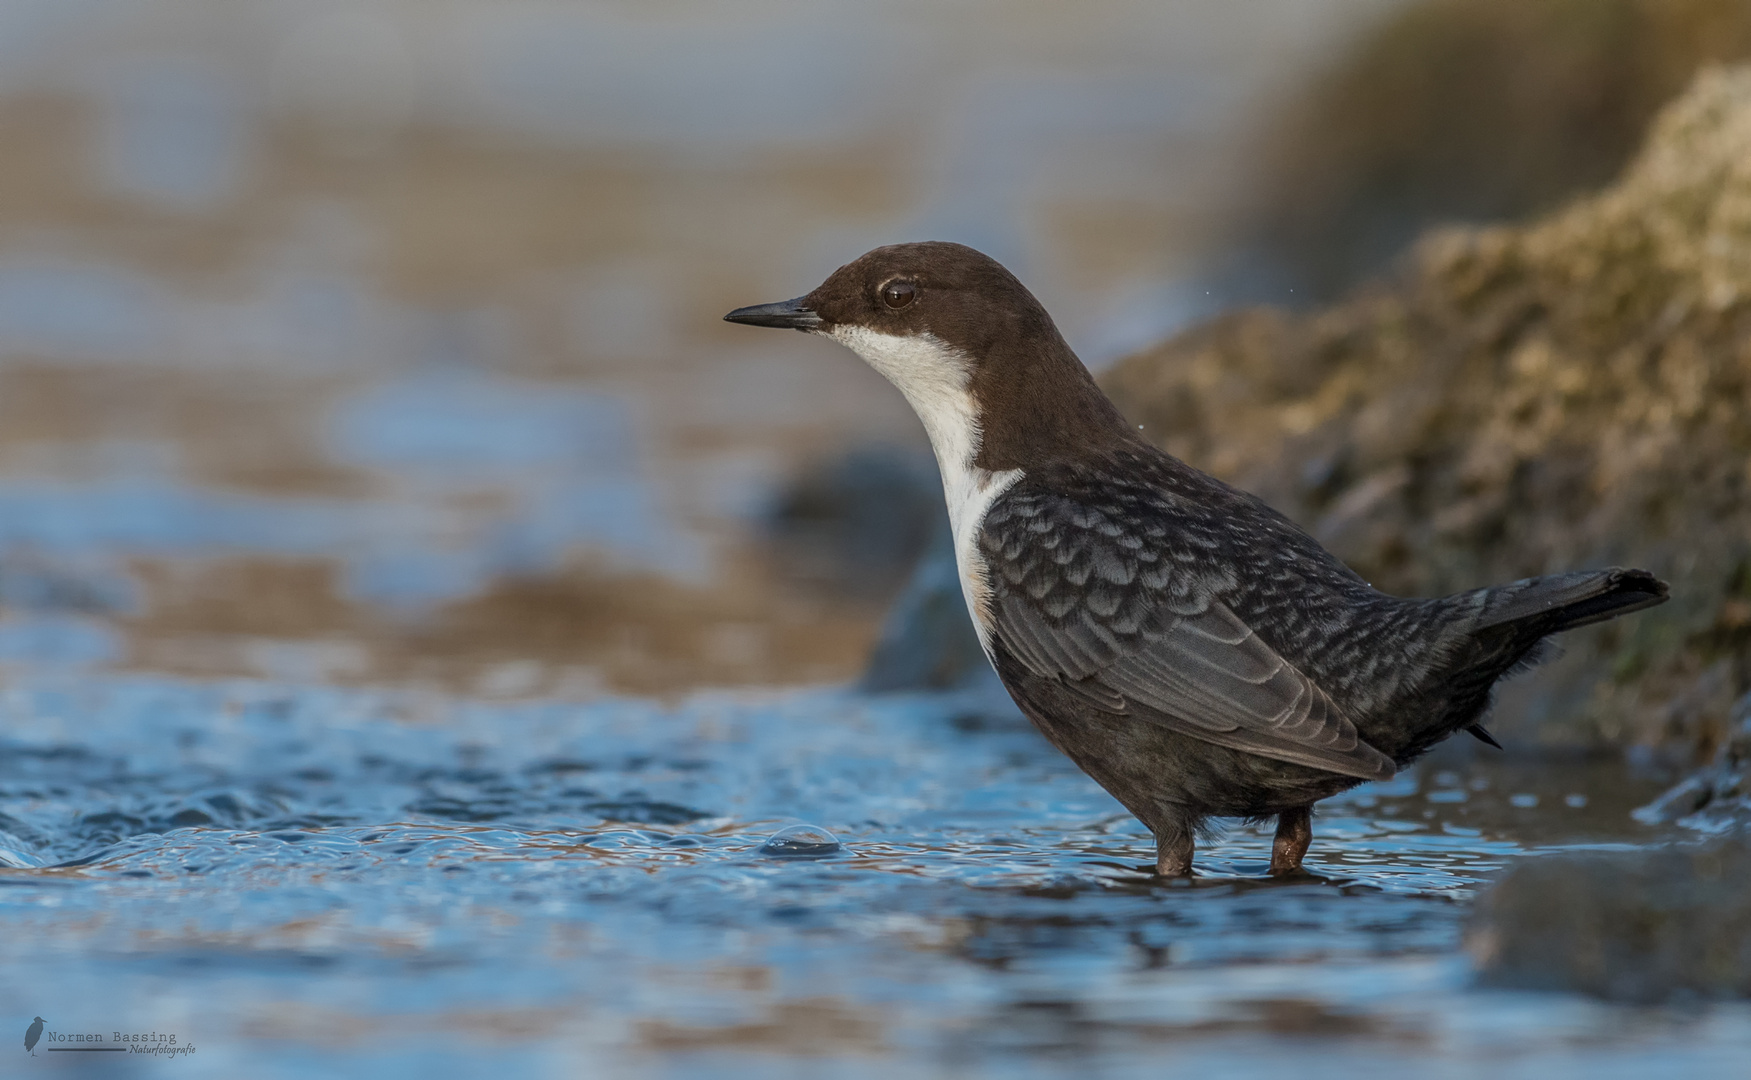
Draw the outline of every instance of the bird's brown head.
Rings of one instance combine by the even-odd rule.
[[[795,329],[831,337],[855,351],[900,389],[923,421],[939,457],[970,450],[978,467],[998,472],[1097,450],[1132,439],[1127,427],[1059,333],[1048,313],[1022,283],[997,261],[965,245],[934,241],[878,247],[839,269],[810,294],[790,301],[739,309],[724,317],[729,321]]]

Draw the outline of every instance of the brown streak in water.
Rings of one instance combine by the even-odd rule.
[[[837,681],[855,676],[874,639],[878,612],[869,606],[794,596],[752,555],[709,586],[693,587],[651,575],[620,575],[581,565],[539,578],[501,579],[480,593],[406,622],[344,597],[338,588],[339,566],[320,560],[249,558],[187,560],[139,559],[132,567],[146,597],[142,613],[119,620],[127,639],[126,666],[204,677],[275,675],[261,664],[275,646],[303,647],[317,677],[344,684],[379,682],[434,684],[449,690],[515,697],[590,689],[666,695],[698,687]],[[522,665],[519,677],[507,682],[504,665]]]
[[[81,480],[83,447],[107,440],[168,444],[182,478],[214,487],[278,496],[361,497],[378,487],[370,474],[329,461],[315,440],[323,413],[339,392],[352,386],[351,380],[283,377],[267,372],[229,370],[222,379],[206,374],[143,369],[115,364],[57,365],[16,361],[0,368],[0,468],[23,466]]]
[[[692,1051],[722,1049],[755,1050],[801,1055],[882,1054],[888,1050],[882,1029],[868,1008],[830,998],[820,997],[773,1003],[764,1019],[714,1027],[681,1024],[665,1020],[648,1020],[637,1024],[638,1040],[648,1049],[660,1051]]]

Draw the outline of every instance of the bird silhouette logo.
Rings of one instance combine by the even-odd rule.
[[[41,1036],[44,1028],[44,1020],[38,1015],[33,1021],[25,1033],[24,1042],[25,1049],[34,1057],[34,1048]]]

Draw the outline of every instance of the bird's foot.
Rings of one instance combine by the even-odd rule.
[[[1311,824],[1311,806],[1286,811],[1279,815],[1278,828],[1274,839],[1269,874],[1273,876],[1288,876],[1303,873],[1302,863],[1312,839]]]
[[[1193,876],[1192,864],[1195,844],[1191,835],[1168,840],[1158,839],[1158,856],[1156,864],[1156,872],[1158,876],[1166,878],[1180,878]]]

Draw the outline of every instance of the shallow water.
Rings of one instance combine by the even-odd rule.
[[[110,1076],[166,1067],[193,1076],[768,1076],[1144,1074],[1387,1076],[1737,1074],[1751,1046],[1751,1021],[1740,1007],[1640,1010],[1472,989],[1460,942],[1470,896],[1509,860],[1587,845],[1643,844],[1667,835],[1628,816],[1659,789],[1615,770],[1469,754],[1326,804],[1306,880],[1264,881],[1268,836],[1241,828],[1203,849],[1195,882],[1154,882],[1143,828],[989,696],[873,699],[834,689],[696,694],[697,687],[817,683],[855,676],[884,607],[794,582],[758,543],[765,510],[796,470],[855,444],[923,446],[915,418],[879,377],[821,343],[723,325],[721,311],[797,293],[869,245],[928,234],[972,241],[1011,261],[1094,363],[1153,340],[1214,304],[1202,282],[1250,124],[1351,29],[1400,0],[1050,4],[553,4],[535,0],[323,6],[146,0],[129,5],[0,3],[0,550],[0,1036],[43,1016],[49,1033],[27,1068]],[[185,1061],[84,1053],[67,1035],[174,1034]]]
[[[1664,1075],[1731,1075],[1751,1049],[1751,1014],[1736,1005],[1650,1011],[1471,988],[1460,945],[1468,898],[1507,861],[1582,846],[1641,844],[1660,835],[1626,813],[1654,789],[1604,766],[1511,766],[1461,758],[1324,804],[1307,880],[1266,881],[1267,835],[1238,828],[1200,853],[1200,878],[1169,886],[1147,876],[1148,834],[990,696],[872,699],[837,690],[699,697],[668,707],[635,699],[490,705],[433,695],[103,675],[19,678],[3,698],[0,899],[9,942],[0,966],[0,1017],[45,1017],[49,1032],[169,1032],[196,1052],[174,1066],[190,1075],[432,1075],[504,1070],[516,1075],[1047,1075],[1072,1067],[1109,1077],[1221,1065],[1221,1075],[1475,1075],[1642,1075],[1656,1058]],[[761,849],[773,832],[803,823],[837,838],[837,852],[798,855]],[[39,1047],[32,1068],[170,1067]]]
[[[73,581],[81,612],[115,616],[30,643],[1,631],[0,657],[36,650],[180,675],[432,685],[497,696],[809,683],[853,678],[873,638],[883,599],[798,584],[759,544],[766,513],[798,472],[853,447],[926,455],[921,429],[900,396],[849,354],[816,341],[723,324],[730,307],[797,294],[874,244],[936,236],[984,245],[1026,276],[1092,363],[1107,362],[1213,307],[1205,264],[1251,129],[1287,85],[1394,0],[1304,0],[1042,3],[663,3],[385,0],[337,5],[225,0],[138,0],[128,5],[0,0],[0,603],[12,617]]]

